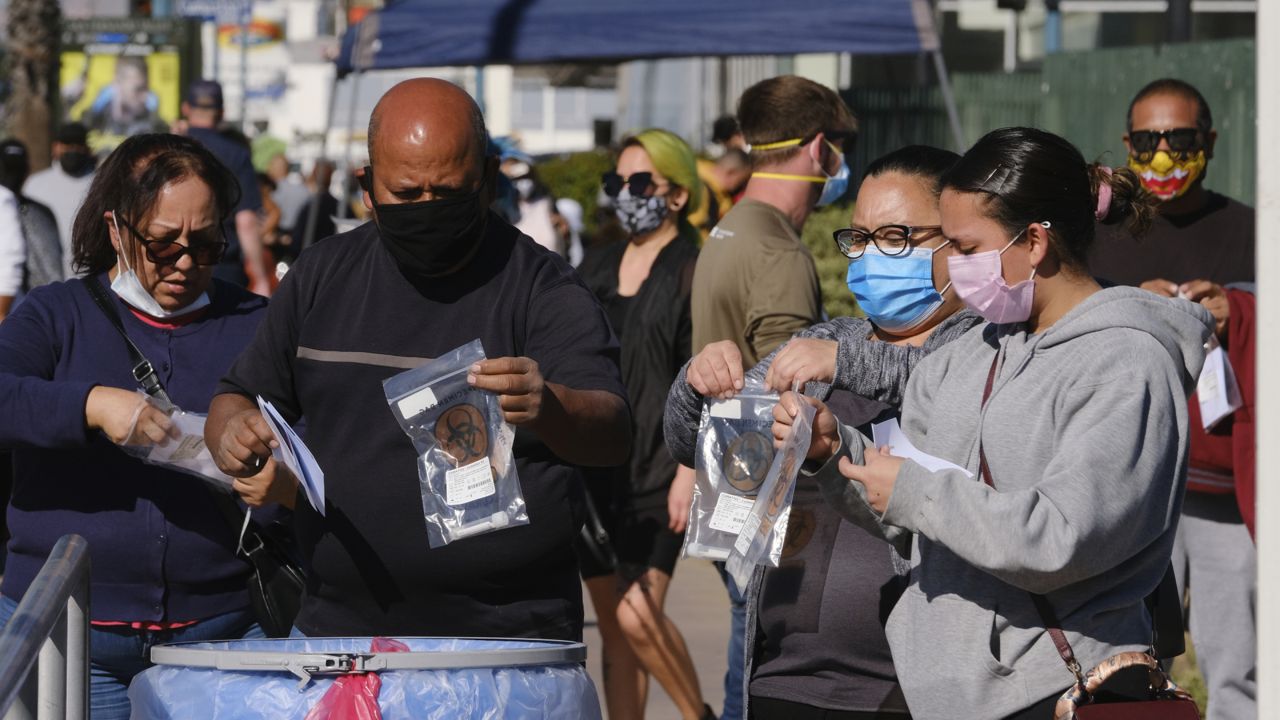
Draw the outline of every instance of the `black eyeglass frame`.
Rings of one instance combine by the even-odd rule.
[[[840,252],[852,261],[863,257],[868,243],[874,244],[883,255],[893,257],[905,254],[916,244],[941,234],[941,226],[911,226],[896,224],[880,226],[872,231],[868,232],[852,228],[844,228],[833,231],[832,236]],[[883,239],[883,231],[892,229],[902,233],[902,243],[899,247],[887,249],[881,245],[880,239]],[[852,251],[854,235],[860,235],[868,238],[862,242],[862,249],[855,254]],[[912,238],[917,233],[928,233],[927,237]],[[842,235],[846,238],[843,242]]]
[[[192,250],[191,246],[180,243],[175,240],[157,240],[148,238],[117,213],[115,217],[142,245],[147,259],[153,263],[166,265],[175,264],[184,254],[190,254],[197,265],[207,267],[215,266],[220,263],[229,245],[226,237],[225,226],[221,223],[217,223],[218,233],[223,238],[220,242],[210,243],[200,243],[196,250]],[[177,252],[169,256],[156,256],[154,249],[155,245],[171,246],[179,248]],[[197,253],[202,252],[206,248],[218,248],[211,262],[204,262]]]
[[[1204,149],[1205,139],[1203,131],[1197,127],[1169,128],[1163,131],[1149,130],[1130,130],[1129,135],[1129,143],[1135,157],[1142,162],[1149,161],[1159,147],[1162,140],[1167,143],[1171,153],[1182,156]]]
[[[624,186],[629,188],[632,197],[648,197],[660,190],[661,184],[653,179],[653,173],[648,171],[637,172],[625,178],[614,171],[608,171],[601,175],[602,188],[606,195],[612,198],[617,198]]]

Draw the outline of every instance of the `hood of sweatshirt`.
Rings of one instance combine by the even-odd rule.
[[[1165,298],[1150,292],[1130,287],[1114,287],[1099,291],[1088,298],[1039,336],[1036,348],[1045,350],[1092,333],[1126,328],[1146,333],[1158,341],[1165,349],[1174,363],[1184,371],[1184,388],[1194,388],[1204,360],[1204,346],[1216,326],[1212,314],[1203,306],[1186,300]]]

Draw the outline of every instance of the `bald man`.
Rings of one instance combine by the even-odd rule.
[[[252,398],[258,394],[272,402],[290,423],[305,418],[306,440],[326,475],[326,513],[323,517],[303,502],[298,503],[297,532],[310,573],[297,627],[303,634],[319,636],[422,635],[580,639],[584,612],[572,543],[584,519],[581,466],[620,465],[630,453],[630,416],[618,370],[618,347],[597,302],[562,258],[541,248],[488,210],[497,171],[496,158],[486,156],[487,138],[480,110],[466,93],[445,81],[418,79],[396,85],[378,102],[369,125],[369,166],[360,177],[375,221],[321,242],[302,254],[275,294],[264,326],[221,384],[206,426],[206,439],[220,467],[232,476],[248,476],[270,454],[271,435]],[[417,454],[387,406],[381,382],[479,337],[488,357],[468,377],[473,386],[498,393],[507,420],[517,428],[513,451],[530,523],[429,548],[419,484]]]

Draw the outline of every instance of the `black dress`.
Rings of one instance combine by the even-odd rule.
[[[672,382],[691,354],[690,300],[692,280],[698,252],[695,243],[681,235],[661,250],[635,296],[618,295],[618,272],[628,241],[617,242],[592,250],[578,269],[584,281],[601,302],[621,343],[621,371],[633,414],[633,449],[629,464],[601,473],[587,484],[598,517],[608,535],[617,564],[612,567],[601,549],[586,547],[585,535],[578,552],[582,575],[587,578],[616,573],[632,581],[651,567],[671,574],[683,543],[683,535],[670,532],[666,497],[678,466],[665,447],[662,422],[667,394]]]

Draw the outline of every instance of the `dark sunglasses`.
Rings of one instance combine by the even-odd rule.
[[[1197,151],[1201,149],[1203,145],[1201,131],[1197,128],[1176,128],[1162,131],[1144,130],[1130,131],[1129,136],[1130,144],[1134,153],[1138,155],[1140,159],[1145,160],[1155,153],[1162,140],[1166,141],[1171,152],[1178,153],[1184,153]]]
[[[638,172],[625,179],[616,172],[609,171],[602,175],[603,191],[610,197],[617,198],[624,186],[628,187],[631,197],[648,197],[657,189],[659,184],[654,181],[652,173],[648,172]]]
[[[847,228],[834,231],[833,236],[840,252],[850,259],[858,259],[862,257],[868,244],[874,244],[881,253],[887,256],[895,256],[903,254],[909,250],[913,241],[919,242],[939,234],[942,226],[920,226],[886,225],[869,232],[858,229]]]
[[[197,265],[204,266],[213,266],[219,263],[225,252],[228,244],[225,239],[224,230],[221,222],[215,226],[217,235],[223,238],[222,240],[193,242],[190,246],[171,240],[154,240],[146,237],[117,213],[116,218],[143,246],[146,257],[152,262],[158,264],[174,264],[185,254],[190,254]]]

